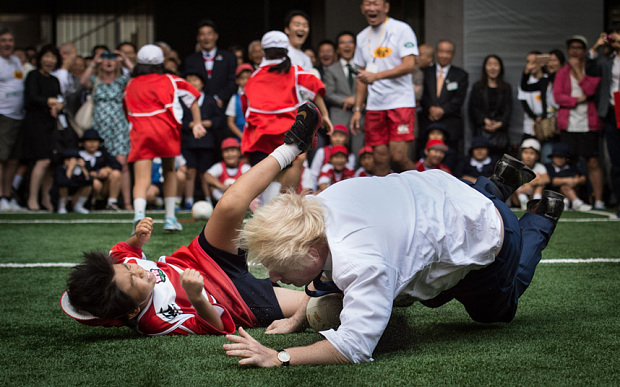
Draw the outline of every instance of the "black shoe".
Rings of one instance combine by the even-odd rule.
[[[550,220],[555,225],[562,214],[564,209],[564,195],[548,190],[544,190],[541,199],[530,200],[527,204],[527,211],[534,214],[540,215]]]
[[[504,154],[500,160],[496,163],[493,175],[488,179],[495,184],[501,193],[501,197],[497,197],[504,202],[521,186],[531,181],[536,177],[535,173],[522,162],[506,154]]]
[[[321,126],[322,120],[320,112],[317,106],[309,101],[301,105],[298,109],[295,121],[289,130],[285,134],[284,142],[288,144],[296,144],[302,153],[308,151],[317,145],[314,142],[317,130]]]

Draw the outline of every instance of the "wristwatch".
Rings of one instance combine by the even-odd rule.
[[[277,358],[282,364],[282,366],[289,366],[291,357],[289,353],[282,349],[283,350],[278,350]]]
[[[355,107],[351,110],[354,112],[360,112],[363,110],[359,107]]]

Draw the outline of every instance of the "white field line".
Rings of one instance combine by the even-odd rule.
[[[596,263],[620,263],[620,258],[593,258],[581,259],[562,258],[558,259],[545,259],[541,260],[540,264],[548,264],[569,263],[573,264]],[[0,263],[0,268],[39,268],[62,267],[73,267],[77,265],[77,263],[68,263],[58,262],[56,263]]]

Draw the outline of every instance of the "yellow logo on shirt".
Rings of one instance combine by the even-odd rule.
[[[14,71],[14,77],[19,80],[23,79],[23,75],[22,71],[18,70]]]
[[[385,58],[389,56],[392,52],[392,49],[388,47],[377,47],[373,54],[374,57],[377,58]]]

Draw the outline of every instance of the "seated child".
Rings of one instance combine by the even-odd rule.
[[[374,176],[373,172],[374,170],[374,159],[373,148],[370,146],[363,146],[358,153],[358,158],[360,163],[360,167],[355,171],[354,177],[361,177]]]
[[[63,164],[58,166],[55,171],[54,182],[58,190],[59,197],[58,202],[58,214],[67,214],[67,208],[66,206],[69,195],[73,196],[73,210],[78,213],[84,214],[88,214],[89,210],[84,207],[90,195],[92,186],[92,180],[85,166],[85,161],[80,157],[78,149],[74,148],[68,148],[63,151]]]
[[[542,197],[542,193],[545,187],[550,181],[546,168],[543,164],[539,162],[541,146],[539,141],[533,138],[526,138],[521,145],[521,159],[525,165],[533,170],[536,174],[536,178],[520,187],[517,190],[513,196],[513,203],[519,204],[522,210],[527,210],[527,202],[531,199],[539,199]],[[515,203],[515,198],[517,199]]]
[[[564,143],[555,143],[553,147],[551,154],[550,153],[551,163],[545,164],[550,182],[547,188],[561,193],[570,201],[572,210],[583,211],[588,211],[593,207],[585,203],[580,199],[576,191],[577,188],[586,184],[586,177],[580,174],[574,166],[568,162],[572,156],[569,146]]]
[[[349,131],[346,126],[339,124],[334,126],[334,130],[330,137],[330,145],[317,149],[311,163],[310,168],[305,168],[303,174],[309,173],[309,177],[306,179],[302,177],[302,181],[308,181],[312,186],[304,186],[302,187],[314,191],[317,189],[319,176],[321,172],[322,167],[330,162],[331,153],[334,146],[342,146],[346,147],[349,141]],[[351,170],[355,170],[356,161],[354,154],[349,154],[346,167]]]
[[[106,209],[111,210],[118,211],[118,198],[121,188],[121,171],[122,167],[115,157],[109,154],[106,149],[100,146],[103,140],[95,129],[87,129],[82,136],[82,145],[84,149],[79,152],[82,159],[84,159],[86,168],[92,180],[92,197],[93,203],[100,200],[104,201],[107,199]]]
[[[424,151],[425,156],[415,163],[415,167],[417,171],[421,172],[432,169],[439,169],[451,174],[452,173],[449,167],[442,162],[448,149],[448,148],[442,140],[436,139],[428,140]]]
[[[472,139],[471,146],[469,152],[469,156],[464,158],[458,165],[455,172],[455,176],[475,183],[478,177],[483,176],[488,178],[491,177],[494,171],[494,167],[497,160],[489,156],[489,148],[490,144],[488,138],[481,136],[477,136]]]
[[[330,148],[330,156],[329,163],[323,165],[318,181],[318,188],[316,194],[321,192],[331,185],[343,180],[353,177],[354,171],[347,167],[349,153],[346,147],[342,145],[336,145]]]
[[[185,79],[201,93],[198,99],[203,127],[208,130],[206,135],[198,139],[193,136],[191,125],[192,121],[192,115],[190,109],[183,105],[183,115],[181,137],[181,148],[182,154],[186,161],[187,175],[184,181],[185,202],[184,209],[190,211],[194,203],[195,186],[197,177],[204,197],[209,201],[210,193],[209,186],[204,177],[207,170],[217,161],[217,142],[216,133],[220,132],[224,124],[224,116],[213,97],[207,95],[202,91],[205,83],[200,74],[188,73]],[[181,182],[177,182],[178,187]]]
[[[447,131],[445,126],[441,123],[436,122],[428,125],[422,138],[424,142],[420,142],[419,146],[420,148],[418,158],[425,158],[424,149],[422,149],[422,144],[426,144],[430,140],[440,140],[447,144],[449,140],[449,134]],[[448,166],[451,170],[455,170],[459,162],[459,156],[456,150],[449,147],[446,152],[443,163]]]
[[[244,173],[250,169],[250,165],[243,163],[239,142],[234,138],[229,137],[223,140],[221,145],[223,161],[215,164],[206,172],[205,179],[212,188],[212,198],[217,201],[221,198],[224,192]]]
[[[238,86],[238,90],[236,94],[231,97],[225,112],[227,119],[227,125],[229,130],[237,137],[241,139],[245,125],[245,117],[242,109],[241,96],[243,94],[245,85],[250,77],[254,70],[253,66],[247,63],[237,66],[235,74],[237,76],[235,81]]]

